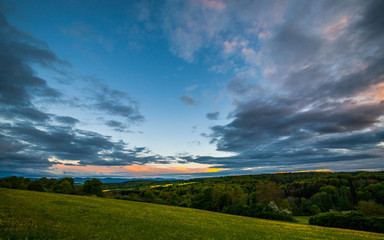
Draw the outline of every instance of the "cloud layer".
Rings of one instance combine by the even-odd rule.
[[[380,1],[348,3],[344,2],[310,2],[306,1],[280,16],[281,21],[270,27],[266,36],[260,36],[264,31],[259,31],[259,41],[257,49],[243,47],[239,55],[247,53],[244,59],[249,68],[261,73],[256,76],[249,75],[237,76],[228,83],[228,91],[234,95],[234,109],[230,116],[230,124],[212,126],[210,137],[212,142],[216,144],[218,150],[238,153],[237,162],[239,166],[248,161],[241,158],[253,160],[253,166],[275,165],[285,167],[296,164],[319,163],[336,163],[342,160],[346,169],[356,161],[376,162],[376,167],[383,168],[379,160],[383,160],[383,127],[384,105],[383,90],[384,72],[383,65],[384,55],[382,23],[384,19],[378,9],[384,10],[384,4]],[[232,165],[227,160],[219,159],[214,163],[221,163],[225,166]],[[223,49],[228,52],[228,48]]]
[[[123,141],[100,133],[103,126],[119,133],[132,133],[130,126],[146,122],[139,104],[128,92],[111,88],[106,80],[76,75],[71,69],[71,64],[57,56],[45,42],[15,28],[0,14],[0,165],[0,176],[14,173],[36,175],[74,174],[76,167],[97,169],[109,168],[108,173],[126,174],[128,170],[156,171],[157,167],[141,165],[150,164],[197,164],[196,169],[185,171],[180,168],[169,167],[169,174],[193,174],[197,176],[314,169],[353,170],[364,168],[384,170],[384,14],[384,2],[379,0],[367,1],[247,1],[197,0],[160,2],[141,1],[128,7],[134,26],[128,38],[141,44],[158,41],[154,46],[167,46],[170,53],[188,66],[194,66],[197,72],[202,64],[219,83],[215,89],[203,89],[209,85],[197,79],[194,84],[176,95],[182,103],[204,109],[199,118],[208,121],[209,130],[201,134],[221,152],[231,153],[230,157],[198,156],[158,156],[145,147],[134,147]],[[119,26],[121,38],[111,38],[102,31],[97,32],[89,23],[76,22],[71,26],[63,26],[60,31],[67,36],[79,38],[84,43],[96,43],[111,53],[119,46],[126,26]],[[200,97],[213,92],[232,101],[232,106],[217,107]],[[40,75],[38,69],[46,69],[65,79],[73,92],[65,91],[66,87]],[[68,108],[87,114],[102,127],[93,131],[83,129],[90,122],[64,110]],[[192,139],[202,144],[206,139]],[[209,171],[209,167],[226,170]],[[167,174],[164,168],[159,174]],[[209,105],[215,110],[204,108]]]

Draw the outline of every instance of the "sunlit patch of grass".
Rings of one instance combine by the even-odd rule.
[[[197,182],[185,182],[187,183],[181,183],[177,184],[178,186],[182,186],[194,184]]]
[[[194,184],[197,182],[187,182],[183,183],[174,184],[174,183],[169,184],[157,185],[152,185],[148,187],[150,188],[165,188],[176,185],[177,186],[182,186]]]
[[[148,187],[151,188],[157,188],[161,187],[164,188],[169,187],[175,185],[173,184],[166,184],[162,185],[152,185]]]
[[[358,231],[322,227],[300,224],[266,220],[217,213],[193,209],[162,205],[102,198],[77,196],[6,189],[0,189],[0,239],[139,239],[257,239],[384,239],[384,234],[380,234]]]

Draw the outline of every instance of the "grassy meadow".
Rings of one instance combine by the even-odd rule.
[[[290,223],[223,214],[207,211],[163,205],[93,197],[88,197],[20,190],[0,189],[0,239],[136,239],[265,239],[384,239],[384,234],[314,226],[296,223]],[[305,218],[298,222],[305,222]]]

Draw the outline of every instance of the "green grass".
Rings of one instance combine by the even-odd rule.
[[[76,196],[18,190],[0,189],[0,239],[133,239],[137,240],[146,239],[290,239],[384,239],[384,234],[378,234],[366,232],[313,226],[308,225],[265,220],[224,214],[185,208],[137,202],[91,197]]]
[[[294,217],[297,222],[297,223],[301,224],[305,224],[308,225],[309,223],[309,218],[311,217],[307,216],[296,216]]]

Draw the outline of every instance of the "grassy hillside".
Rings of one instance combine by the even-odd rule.
[[[76,196],[19,190],[0,189],[0,239],[138,239],[270,239],[384,239],[384,234],[379,234],[348,230],[328,228],[266,220],[222,214],[206,211],[178,207],[91,197]]]

